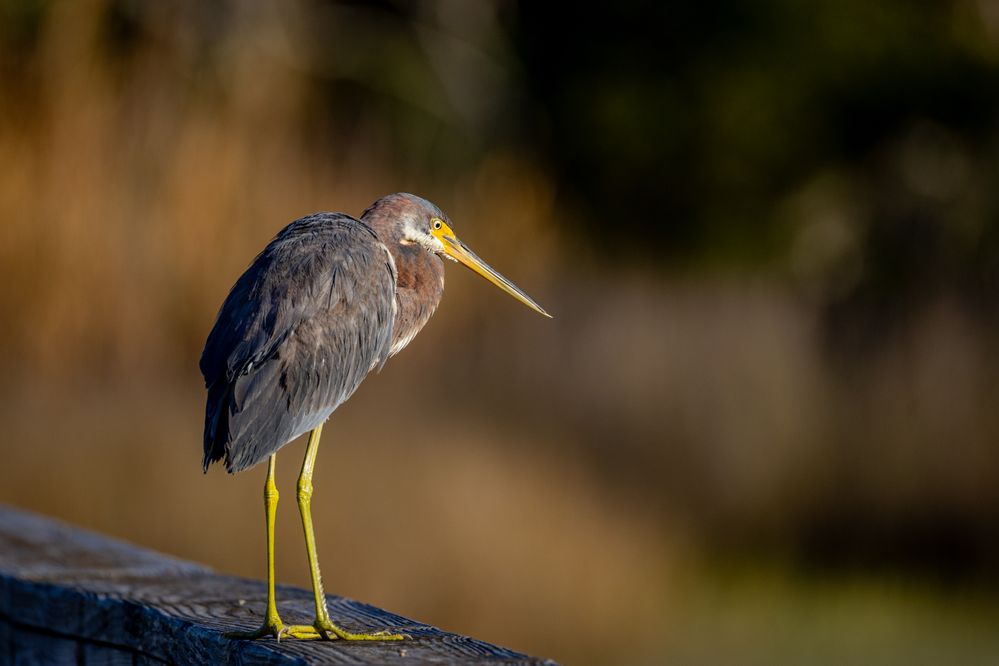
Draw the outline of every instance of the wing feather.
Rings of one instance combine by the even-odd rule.
[[[344,214],[321,213],[297,220],[280,232],[234,285],[220,311],[199,362],[209,392],[205,428],[205,466],[224,457],[229,472],[240,471],[258,463],[292,439],[322,423],[356,389],[371,368],[385,361],[391,347],[396,278],[388,253],[368,226]]]

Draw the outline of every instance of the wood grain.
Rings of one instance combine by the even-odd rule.
[[[331,615],[351,630],[389,629],[413,636],[405,642],[366,643],[335,641],[260,640],[252,642],[228,640],[221,635],[225,631],[258,627],[267,594],[263,582],[215,574],[205,566],[176,559],[0,504],[0,663],[33,664],[243,664],[247,665],[322,664],[481,664],[554,664],[475,639],[445,631],[351,599],[328,594]],[[278,588],[279,608],[285,623],[311,623],[311,591],[283,586]]]

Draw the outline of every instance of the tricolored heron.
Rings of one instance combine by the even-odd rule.
[[[317,558],[311,510],[312,478],[322,427],[335,409],[352,395],[369,372],[403,349],[425,325],[443,296],[445,257],[462,263],[538,313],[550,317],[535,301],[479,258],[454,235],[448,218],[438,207],[415,195],[399,193],[380,198],[357,219],[341,213],[317,213],[294,221],[277,234],[233,286],[219,312],[199,362],[208,391],[204,437],[204,469],[222,458],[229,473],[237,473],[268,459],[264,493],[267,542],[267,608],[263,624],[257,631],[228,634],[235,638],[292,637],[308,639],[397,640],[404,636],[385,632],[353,633],[335,624],[328,614]],[[296,490],[304,532],[317,614],[313,625],[284,625],[275,606],[274,529],[278,492],[274,481],[276,451],[307,431],[310,436]]]

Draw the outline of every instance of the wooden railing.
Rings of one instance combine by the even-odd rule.
[[[0,504],[0,663],[33,664],[264,664],[471,663],[552,664],[501,647],[439,629],[366,604],[329,594],[330,613],[349,628],[359,630],[392,629],[413,637],[403,642],[298,641],[266,639],[250,642],[224,638],[223,631],[255,628],[260,625],[266,590],[262,582],[215,574],[205,566],[176,559]],[[279,590],[279,608],[286,622],[309,623],[313,607],[310,591],[282,586]]]

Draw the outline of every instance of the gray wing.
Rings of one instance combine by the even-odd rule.
[[[392,337],[396,279],[389,254],[369,227],[343,214],[321,213],[296,220],[278,234],[234,285],[221,309],[203,350],[200,367],[208,388],[204,440],[204,467],[224,457],[228,471],[237,472],[259,463],[289,441],[324,422],[333,411],[353,393],[370,370],[388,358]]]

